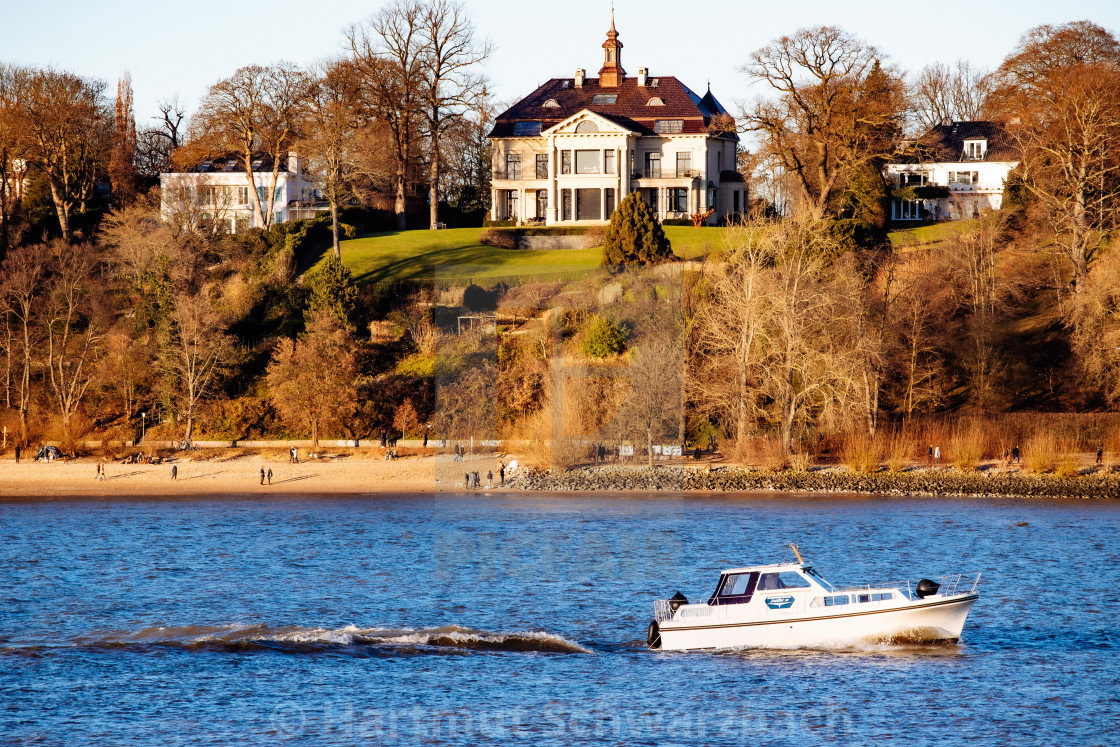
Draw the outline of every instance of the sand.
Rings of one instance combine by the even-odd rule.
[[[498,457],[478,457],[472,465],[455,463],[451,455],[405,457],[392,461],[346,456],[318,459],[301,458],[300,464],[289,464],[287,458],[252,455],[202,459],[187,457],[157,465],[127,464],[105,461],[105,480],[96,480],[98,459],[86,458],[45,463],[24,459],[17,465],[10,456],[0,460],[0,498],[44,498],[132,496],[137,497],[231,495],[358,495],[367,493],[430,494],[442,491],[462,491],[463,473],[467,468],[479,471],[484,485],[487,469],[497,471]],[[271,485],[260,485],[260,469],[273,471]],[[172,465],[178,466],[178,480],[171,480]]]

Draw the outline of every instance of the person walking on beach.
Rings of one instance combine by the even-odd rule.
[[[500,481],[500,485],[504,488],[505,480],[505,473],[506,467],[504,462],[500,462],[499,471]]]
[[[16,465],[20,463],[21,448],[19,444],[16,444],[14,449],[15,455],[15,459]]]
[[[264,485],[265,483],[265,468],[262,466],[260,469],[260,485]]]
[[[173,481],[177,481],[178,471],[177,465],[173,465],[170,478]]]
[[[267,472],[267,484],[271,486],[271,480],[273,476],[273,472],[270,467]]]
[[[478,471],[473,471],[473,487],[478,490],[481,486],[481,482],[480,477]]]
[[[493,488],[493,474],[492,470],[488,471],[487,478],[487,482],[486,486],[488,490]]]
[[[1020,462],[1020,449],[1016,444],[1011,451],[1012,461],[1017,464],[1021,463]]]
[[[927,467],[932,467],[934,448],[931,444],[928,449],[927,463]]]
[[[936,446],[933,453],[934,463],[939,466],[940,462],[941,454],[940,447]]]
[[[96,480],[100,481],[104,480],[104,467],[102,462],[98,462],[97,467],[97,473]]]
[[[1098,465],[1102,465],[1103,455],[1103,444],[1099,444],[1098,446],[1095,463]]]
[[[465,472],[465,480],[464,482],[465,488],[470,489],[471,487],[471,477],[469,472]]]

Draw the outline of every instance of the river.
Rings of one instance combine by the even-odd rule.
[[[342,745],[841,744],[1117,744],[1120,719],[1117,613],[1120,605],[1120,507],[1114,503],[959,499],[720,496],[572,497],[501,495],[452,497],[378,496],[347,498],[18,501],[0,505],[0,744],[272,744]],[[691,599],[707,598],[724,567],[792,560],[790,541],[833,583],[855,583],[982,570],[981,595],[958,645],[922,647],[870,645],[848,650],[670,653],[649,651],[643,643],[654,600],[681,590]]]

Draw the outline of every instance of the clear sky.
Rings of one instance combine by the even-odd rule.
[[[245,65],[286,59],[304,65],[341,52],[342,30],[374,13],[382,0],[101,0],[0,0],[0,61],[28,65],[53,65],[109,81],[111,95],[117,79],[127,70],[132,75],[138,125],[157,112],[157,102],[177,96],[191,112],[210,85]],[[1039,24],[1088,19],[1120,34],[1120,3],[1116,0],[986,0],[901,3],[878,0],[732,0],[718,4],[661,0],[615,0],[616,24],[623,44],[622,63],[630,75],[647,66],[652,74],[675,75],[701,94],[709,79],[714,94],[729,108],[755,94],[739,69],[753,50],[802,26],[840,25],[878,47],[895,65],[914,72],[929,62],[966,58],[982,67],[995,67],[1026,30]],[[493,42],[496,51],[485,67],[499,101],[511,102],[550,77],[570,76],[581,66],[593,77],[603,62],[601,45],[609,24],[610,0],[570,0],[560,3],[465,0],[478,30]]]

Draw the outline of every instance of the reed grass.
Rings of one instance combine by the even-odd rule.
[[[870,474],[876,472],[883,460],[885,452],[883,440],[872,438],[865,433],[848,434],[842,441],[840,454],[842,462],[855,472],[865,474]]]

